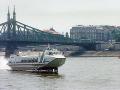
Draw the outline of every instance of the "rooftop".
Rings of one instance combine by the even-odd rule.
[[[50,29],[46,29],[42,31],[47,32],[53,34],[62,35],[60,33],[55,31],[55,29],[51,28]]]

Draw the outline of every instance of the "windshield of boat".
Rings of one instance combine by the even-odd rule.
[[[45,54],[49,55],[53,55],[62,54],[61,52],[56,49],[52,49],[48,48],[49,49],[45,50]]]

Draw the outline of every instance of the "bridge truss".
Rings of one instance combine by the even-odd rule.
[[[64,37],[63,35],[53,34],[46,32],[43,31],[32,27],[24,24],[13,19],[10,19],[10,20],[4,23],[0,24],[0,41],[4,41],[9,42],[7,41],[22,42],[41,43],[70,43],[71,41],[71,39],[69,38]]]
[[[13,18],[10,17],[9,9],[8,7],[7,21],[3,23],[0,24],[0,45],[4,45],[6,49],[6,55],[8,55],[8,56],[12,53],[14,52],[18,45],[27,45],[35,43],[42,44],[69,44],[72,42],[72,39],[65,37],[64,36],[64,35],[57,34],[53,34],[48,32],[45,32],[39,29],[37,29],[35,28],[22,23],[16,20],[16,16],[15,7],[13,13]]]

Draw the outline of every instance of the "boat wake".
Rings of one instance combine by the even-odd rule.
[[[5,59],[2,55],[0,58],[0,69],[8,69],[9,71],[10,67],[6,64],[8,63],[7,59]]]

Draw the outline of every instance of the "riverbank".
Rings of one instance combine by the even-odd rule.
[[[68,57],[120,57],[120,51],[63,51],[65,56]],[[23,52],[19,54],[30,55],[39,55],[39,52],[35,51],[36,52],[32,51],[33,52],[25,51],[21,51]],[[0,56],[4,56],[5,54],[5,52],[0,52]],[[42,54],[42,51],[41,52]]]
[[[70,56],[74,56],[87,57],[119,57],[120,55],[120,51],[76,51],[78,52],[73,52],[70,54],[68,55]]]

